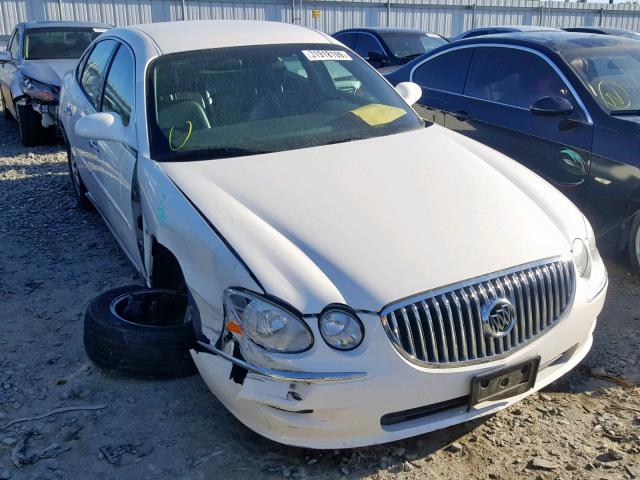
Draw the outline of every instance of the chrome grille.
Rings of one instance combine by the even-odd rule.
[[[394,346],[409,360],[418,364],[450,366],[491,359],[521,347],[556,324],[571,305],[575,288],[575,275],[572,260],[561,258],[522,266],[418,295],[392,305],[381,312],[382,322]],[[499,338],[486,334],[483,322],[483,309],[496,299],[508,299],[515,309],[515,322],[509,333]]]

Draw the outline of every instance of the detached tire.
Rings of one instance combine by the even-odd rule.
[[[176,378],[193,374],[196,370],[188,350],[196,344],[192,323],[184,323],[184,313],[186,309],[186,296],[175,291],[150,289],[140,286],[127,286],[105,292],[93,300],[87,308],[84,324],[84,346],[89,357],[97,366],[112,372],[138,378]]]
[[[23,146],[27,147],[39,145],[46,143],[49,140],[50,134],[42,125],[41,120],[41,115],[34,111],[30,105],[16,105],[18,128],[20,139]]]

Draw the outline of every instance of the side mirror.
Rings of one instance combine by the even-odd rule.
[[[373,51],[368,53],[366,60],[370,63],[376,63],[382,65],[386,65],[389,61],[387,56],[383,53],[379,51]]]
[[[4,51],[0,52],[0,64],[3,63],[10,61],[12,58],[12,57],[9,51]]]
[[[112,142],[126,143],[125,129],[120,116],[114,113],[101,112],[83,116],[75,123],[75,134],[81,137],[97,140],[114,141]]]
[[[422,88],[415,83],[411,82],[400,82],[395,88],[400,95],[410,106],[416,103],[422,96]]]
[[[549,96],[538,99],[530,108],[531,113],[541,116],[564,116],[570,114],[573,110],[573,106],[566,98],[555,96]]]

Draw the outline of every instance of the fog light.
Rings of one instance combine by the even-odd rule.
[[[359,319],[354,315],[345,310],[339,309],[330,309],[323,313],[319,320],[319,328],[321,335],[327,344],[332,348],[345,351],[354,349],[362,342],[364,335],[363,327]]]

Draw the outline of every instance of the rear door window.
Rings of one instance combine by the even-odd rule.
[[[113,51],[117,44],[114,40],[108,39],[98,43],[94,48],[88,58],[82,74],[81,82],[82,88],[95,108],[99,110],[106,70]]]
[[[355,43],[356,45],[357,34],[352,32],[348,33],[337,35],[335,38],[346,46],[351,49],[354,49]]]
[[[444,53],[429,60],[417,67],[412,76],[412,80],[424,88],[432,89],[451,93],[462,94],[468,69],[470,64],[474,49],[470,48],[464,48]]]
[[[358,36],[354,51],[363,58],[367,59],[370,52],[377,52],[384,53],[384,50],[377,38],[370,34],[360,32]]]
[[[484,47],[477,48],[471,65],[465,90],[467,96],[498,103],[528,109],[538,100],[547,96],[556,96],[563,97],[575,104],[572,96],[564,82],[556,72],[544,59],[532,53],[516,49]]]

